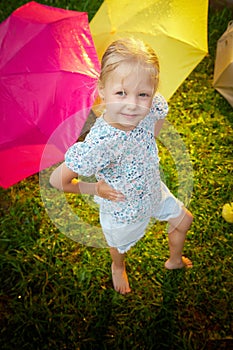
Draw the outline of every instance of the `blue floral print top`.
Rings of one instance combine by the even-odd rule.
[[[111,186],[124,194],[126,200],[119,202],[115,202],[95,196],[95,201],[100,204],[100,210],[104,212],[111,213],[117,222],[130,223],[140,220],[153,215],[153,210],[157,206],[161,199],[161,182],[159,168],[159,162],[158,151],[154,135],[154,125],[157,120],[165,118],[168,112],[168,106],[166,101],[161,95],[157,93],[154,98],[150,111],[146,117],[131,131],[125,131],[115,128],[107,123],[102,116],[98,118],[83,142],[78,142],[69,148],[65,156],[65,162],[68,168],[80,175],[87,176],[95,175],[98,182],[101,178]]]

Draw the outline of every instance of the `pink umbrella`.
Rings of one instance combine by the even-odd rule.
[[[0,185],[6,188],[31,175],[61,160],[65,151],[79,136],[96,96],[96,85],[99,69],[99,63],[89,28],[87,13],[72,11],[50,7],[33,2],[29,2],[12,13],[5,21],[0,24],[0,146],[0,161],[1,165],[0,180]],[[55,141],[51,136],[60,125],[64,125]],[[47,150],[45,156],[43,153],[45,146]],[[40,165],[42,154],[44,159]]]

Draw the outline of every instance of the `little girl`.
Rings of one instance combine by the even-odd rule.
[[[125,294],[131,291],[129,284],[125,266],[125,254],[143,235],[151,217],[161,221],[167,221],[169,225],[168,233],[170,256],[164,265],[168,269],[176,269],[186,266],[191,267],[193,263],[182,255],[186,234],[192,222],[192,215],[179,200],[174,197],[160,178],[158,152],[155,139],[158,135],[168,111],[167,103],[157,91],[159,79],[159,63],[155,52],[147,45],[141,41],[130,38],[113,42],[107,49],[102,59],[98,88],[99,95],[105,105],[105,110],[102,116],[98,118],[86,138],[84,142],[79,142],[70,147],[65,156],[65,162],[55,169],[50,178],[51,185],[64,192],[90,194],[94,196],[100,207],[100,223],[107,242],[109,246],[112,260],[112,276],[114,289],[121,294]],[[73,181],[78,175],[89,176],[96,174],[97,183],[90,183]]]

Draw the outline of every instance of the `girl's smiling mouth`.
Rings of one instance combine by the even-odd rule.
[[[124,118],[133,119],[138,117],[138,115],[136,114],[131,114],[121,113],[121,114]]]

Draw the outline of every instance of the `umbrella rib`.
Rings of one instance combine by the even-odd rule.
[[[32,39],[34,40],[44,29],[46,26],[47,25],[43,25],[43,28],[40,29],[36,34],[36,35],[31,38],[26,42],[24,42],[23,46],[20,47],[16,53],[17,54],[23,50],[24,50],[27,45],[29,44]],[[8,60],[4,62],[5,65],[10,63],[15,57],[15,52],[14,55],[8,59]],[[4,39],[6,40],[5,37]],[[0,70],[1,72],[1,67]]]
[[[127,36],[133,36],[137,37],[137,34],[141,34],[143,36],[147,36],[149,35],[155,38],[162,33],[167,38],[178,41],[183,44],[185,44],[189,46],[204,52],[205,53],[209,52],[208,51],[204,49],[206,48],[199,47],[193,43],[186,40],[182,40],[178,37],[172,36],[166,33],[166,31],[162,31],[162,32],[157,34],[153,33],[150,33],[142,31],[138,31],[134,33],[131,31],[125,30],[120,31],[116,30],[116,33],[120,34],[121,33],[127,33]],[[105,36],[109,33],[103,32],[102,33],[98,33],[98,37]],[[121,37],[123,37],[123,35],[118,35]]]

